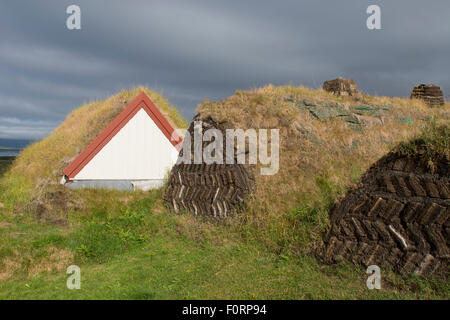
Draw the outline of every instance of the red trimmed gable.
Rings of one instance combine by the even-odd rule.
[[[167,138],[179,151],[181,147],[182,138],[176,133],[174,129],[147,95],[143,91],[109,124],[72,163],[64,169],[63,173],[69,178],[74,178],[91,160],[134,116],[140,109],[144,109],[154,122]]]

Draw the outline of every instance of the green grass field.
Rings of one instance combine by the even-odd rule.
[[[254,239],[244,237],[241,231],[232,226],[220,225],[199,221],[187,215],[171,215],[160,205],[161,191],[133,194],[125,192],[83,190],[83,196],[92,199],[89,209],[83,212],[70,212],[69,217],[69,226],[57,226],[35,222],[32,216],[0,216],[0,256],[5,257],[0,272],[0,299],[7,299],[418,299],[449,299],[449,283],[414,278],[402,279],[387,270],[382,271],[382,290],[368,290],[365,283],[367,276],[363,269],[344,263],[333,266],[321,265],[312,255],[276,254]],[[69,290],[66,286],[66,267],[76,263],[81,269],[81,290]],[[130,197],[134,199],[125,205],[123,199]]]

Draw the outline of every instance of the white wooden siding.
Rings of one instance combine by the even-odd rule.
[[[154,180],[163,179],[176,162],[178,154],[177,150],[148,115],[145,110],[141,109],[136,114],[102,149],[72,180]]]

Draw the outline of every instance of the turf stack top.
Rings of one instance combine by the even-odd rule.
[[[325,81],[323,85],[324,90],[340,96],[353,96],[358,94],[358,90],[356,85],[353,79],[344,79],[339,77],[339,78],[333,80]]]
[[[205,130],[212,127],[223,131],[227,129],[279,129],[279,171],[273,175],[260,175],[261,162],[255,165],[225,165],[201,163],[197,164],[177,164],[172,170],[164,197],[168,205],[175,211],[187,211],[193,214],[215,219],[224,219],[244,206],[261,227],[261,220],[282,221],[292,219],[285,215],[298,205],[312,205],[323,200],[321,181],[325,180],[340,190],[351,186],[360,172],[367,170],[369,166],[388,152],[394,145],[418,132],[433,117],[445,122],[449,119],[448,108],[428,108],[422,101],[397,98],[375,97],[364,95],[341,97],[324,91],[291,86],[277,87],[270,85],[265,87],[248,91],[238,91],[227,99],[215,102],[206,101],[199,106],[194,121],[202,121]],[[193,121],[189,130],[193,131]]]
[[[439,86],[433,85],[428,85],[422,84],[414,87],[412,92],[411,94],[411,98],[421,99],[425,101],[426,104],[432,107],[435,106],[440,106],[444,105],[444,101],[443,94]]]

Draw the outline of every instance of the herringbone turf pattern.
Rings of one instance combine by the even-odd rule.
[[[233,164],[185,164],[181,163],[174,166],[169,177],[168,184],[164,194],[164,198],[169,207],[175,212],[186,211],[197,216],[202,216],[214,219],[223,219],[230,215],[245,199],[250,194],[254,187],[254,180],[253,171],[249,169],[249,165]],[[223,132],[223,136],[225,136],[225,129],[210,119],[203,119],[201,128],[205,131],[210,128],[217,128]],[[191,124],[189,130],[192,141],[191,145],[194,146],[194,120]],[[208,143],[203,143],[203,151]],[[223,149],[224,159],[227,153]]]
[[[365,176],[360,187],[349,192],[343,200],[332,209],[331,217],[332,228],[325,242],[326,244],[323,255],[326,261],[335,261],[338,256],[365,266],[387,264],[402,275],[414,272],[420,275],[446,274],[450,257],[449,244],[450,236],[449,201],[449,160],[444,157],[438,161],[436,169],[429,168],[423,156],[419,154],[415,157],[400,157],[392,152],[374,165]]]

